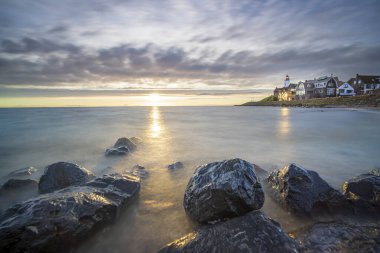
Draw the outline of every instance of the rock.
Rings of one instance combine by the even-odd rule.
[[[362,174],[349,180],[343,184],[342,188],[345,195],[348,198],[355,201],[360,200],[371,203],[375,205],[380,205],[380,181],[379,170],[374,170],[366,174]]]
[[[148,177],[149,176],[149,172],[145,169],[145,167],[139,165],[135,165],[132,169],[130,173],[133,175],[143,179]]]
[[[46,193],[50,192],[70,186],[75,185],[79,185],[84,183],[94,178],[93,174],[84,168],[76,164],[64,162],[57,162],[46,167],[44,173],[41,177],[39,183],[39,189],[40,193]]]
[[[167,166],[167,168],[172,170],[179,169],[184,167],[183,163],[182,163],[178,161],[179,162],[176,162]]]
[[[343,252],[347,253],[368,252],[380,252],[380,226],[361,226],[348,224],[337,222],[331,223],[318,223],[312,226],[312,227],[307,233],[301,233],[301,236],[297,238],[303,246],[303,253],[321,252],[328,253]]]
[[[212,252],[223,252],[227,253],[232,252],[236,253],[245,252],[265,253],[278,252],[290,252],[294,253],[299,252],[299,245],[285,233],[277,222],[267,217],[259,211],[253,211],[245,215],[212,225],[203,226],[196,231],[185,236],[180,239],[175,241],[159,251],[159,253]]]
[[[19,203],[8,209],[0,216],[0,252],[70,252],[70,249],[95,232],[116,220],[122,208],[126,206],[138,192],[140,188],[140,182],[136,177],[113,174],[97,178],[80,186],[71,186],[52,193],[43,194],[24,202]]]
[[[108,156],[117,156],[126,155],[130,152],[129,151],[123,148],[109,148],[111,149],[106,149],[105,155]]]
[[[5,176],[5,178],[23,178],[31,175],[37,171],[37,169],[33,167],[28,167],[20,169],[19,169],[12,172]]]
[[[4,191],[17,190],[20,188],[29,187],[37,187],[38,185],[38,184],[35,180],[27,179],[10,179],[5,183],[3,184],[0,190],[0,191]]]
[[[190,180],[185,191],[184,202],[184,208],[188,215],[194,220],[200,223],[205,223],[221,219],[229,218],[242,215],[253,210],[259,209],[263,206],[264,200],[264,192],[251,164],[241,159],[233,159],[220,162],[208,163],[197,168]]]
[[[123,138],[119,138],[114,145],[113,148],[107,149],[105,153],[106,156],[115,156],[126,155],[131,152],[135,150],[137,146],[136,145],[136,144],[127,138],[125,137],[121,137]]]
[[[334,212],[338,208],[345,205],[345,200],[342,194],[338,191],[334,189],[315,172],[310,170],[308,170],[294,164],[290,164],[282,169],[273,171],[265,180],[271,188],[271,192],[274,198],[288,210],[301,215],[305,215],[312,214],[312,212],[323,212],[321,211]]]

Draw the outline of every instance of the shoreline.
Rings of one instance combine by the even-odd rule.
[[[315,108],[336,108],[359,109],[376,110],[380,110],[380,94],[375,95],[363,95],[351,97],[337,97],[319,98],[302,100],[282,101],[270,101],[263,99],[262,101],[254,102],[248,102],[237,106],[261,106],[284,107],[292,107]]]

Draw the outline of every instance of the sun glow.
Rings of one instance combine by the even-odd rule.
[[[160,118],[160,112],[158,108],[159,107],[153,107],[151,111],[151,117],[150,115],[151,121],[151,125],[150,129],[151,137],[154,138],[159,138],[161,134],[162,130],[162,128]]]
[[[149,94],[147,97],[150,106],[159,106],[163,98],[160,94],[156,93],[151,93],[153,94]]]

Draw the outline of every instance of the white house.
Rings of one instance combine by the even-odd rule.
[[[343,84],[337,88],[337,95],[340,96],[354,96],[356,95],[354,91],[354,89],[350,84],[346,83]]]

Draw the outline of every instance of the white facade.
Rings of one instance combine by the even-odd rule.
[[[354,91],[354,89],[350,84],[346,83],[343,84],[337,88],[337,95],[340,96],[354,96],[356,95]]]
[[[289,87],[290,83],[290,79],[288,75],[286,75],[286,77],[284,81],[284,86],[285,88]]]

